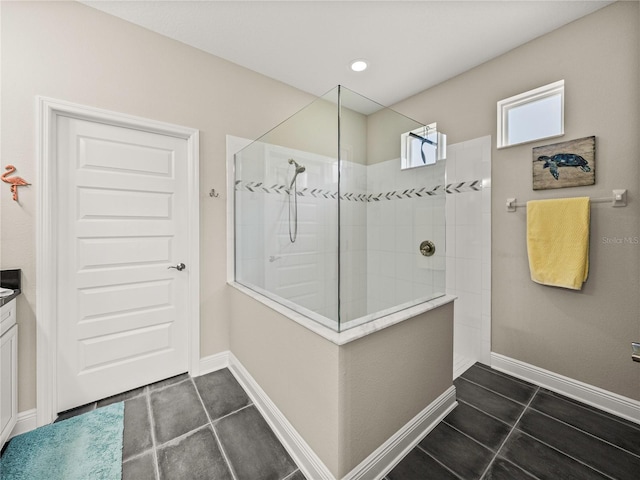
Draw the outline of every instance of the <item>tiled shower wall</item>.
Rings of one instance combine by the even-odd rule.
[[[477,361],[490,364],[491,313],[491,136],[448,145],[446,162],[439,162],[434,166],[401,171],[398,158],[367,167],[368,192],[396,192],[389,201],[370,202],[367,206],[368,242],[367,280],[369,311],[377,311],[418,298],[426,292],[437,292],[446,287],[446,294],[457,295],[454,312],[454,372],[456,376]],[[442,185],[442,168],[446,171],[446,194],[417,199],[401,193],[406,190]],[[436,252],[445,252],[438,258],[425,258],[417,252],[421,240],[432,240],[436,245]],[[445,217],[440,214],[443,204],[445,208]]]
[[[444,176],[445,162],[400,171],[400,158],[367,166],[367,190],[378,199],[367,203],[367,235],[368,243],[367,268],[368,312],[376,312],[420,299],[427,299],[438,293],[443,294],[445,286],[445,255]],[[436,254],[427,258],[420,253],[419,247],[422,240],[431,240],[436,246]]]
[[[455,193],[447,194],[446,211],[446,264],[447,274],[446,285],[447,293],[457,296],[454,317],[454,377],[478,360],[490,365],[491,316],[491,137],[487,136],[448,146],[446,166],[447,182],[451,191],[456,191],[456,186],[462,183],[477,182],[483,187],[475,190],[462,187]]]

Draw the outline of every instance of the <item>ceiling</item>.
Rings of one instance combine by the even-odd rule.
[[[614,2],[593,0],[483,1],[401,1],[304,1],[184,1],[101,1],[83,0],[85,4],[235,63],[317,96],[321,95],[340,84],[383,105],[390,105],[457,75],[529,41]],[[371,64],[366,71],[358,73],[350,71],[351,60],[365,58]]]

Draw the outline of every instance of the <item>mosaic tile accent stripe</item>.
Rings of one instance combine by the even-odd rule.
[[[368,194],[346,193],[340,196],[341,200],[360,202],[376,202],[386,200],[419,198],[438,195],[461,193],[475,191],[482,191],[482,180],[472,180],[474,181],[460,182],[444,185],[438,185],[434,187],[420,187],[374,194]],[[275,194],[288,195],[289,191],[288,186],[279,184],[266,185],[262,182],[245,182],[238,179],[235,183],[235,189],[239,191],[260,192],[270,194]],[[334,191],[325,190],[317,188],[302,188],[296,192],[298,196],[304,196],[317,198],[338,199],[338,193]]]
[[[462,182],[451,184],[446,185],[446,193],[450,194],[455,193],[460,193],[472,191],[481,191],[483,188],[482,184],[482,180],[473,180],[475,181]]]

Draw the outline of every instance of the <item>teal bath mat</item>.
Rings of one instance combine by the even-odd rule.
[[[124,413],[124,403],[119,402],[60,422],[45,426],[13,438],[10,442],[0,460],[0,479],[5,480],[122,480],[122,456]]]

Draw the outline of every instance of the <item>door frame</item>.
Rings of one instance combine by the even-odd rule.
[[[36,365],[36,417],[37,427],[53,422],[57,413],[57,314],[58,292],[56,279],[58,246],[57,239],[57,226],[60,214],[57,199],[57,120],[59,116],[68,117],[181,138],[187,141],[187,159],[188,249],[185,262],[189,266],[187,311],[189,373],[193,376],[198,376],[200,367],[200,312],[199,273],[199,130],[50,98],[36,96],[37,140],[37,158],[36,262],[36,326],[37,330]]]

